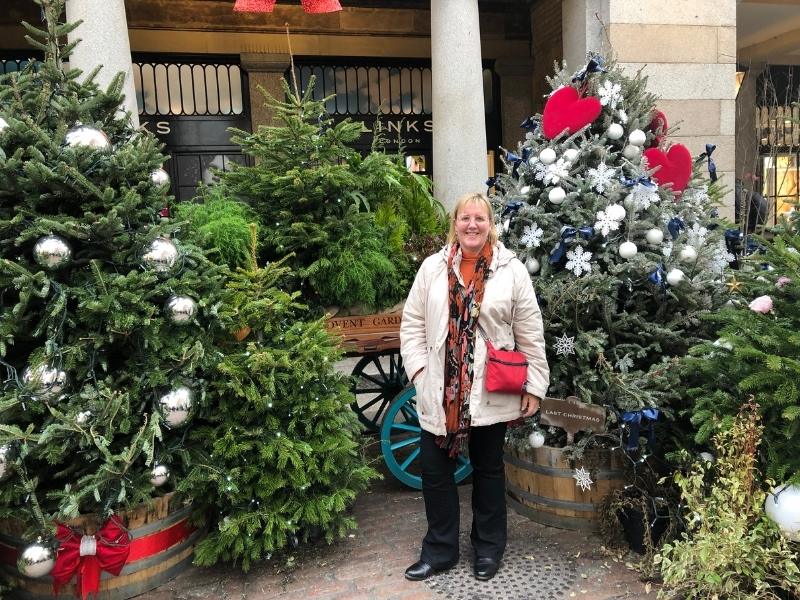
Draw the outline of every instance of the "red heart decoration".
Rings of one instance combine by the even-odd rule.
[[[543,111],[542,124],[544,135],[551,140],[566,130],[571,134],[576,132],[595,121],[602,111],[602,106],[599,99],[592,96],[581,98],[577,88],[566,86],[553,92],[548,99]]]
[[[649,129],[653,132],[655,136],[652,143],[652,146],[656,147],[660,145],[665,138],[668,128],[668,122],[664,113],[658,109],[654,109],[652,119],[649,125]]]
[[[661,185],[672,184],[672,191],[678,195],[686,188],[692,175],[693,163],[692,155],[683,144],[673,144],[667,153],[658,148],[649,148],[643,153],[647,161],[648,171],[660,166],[660,168],[652,174],[652,178]]]

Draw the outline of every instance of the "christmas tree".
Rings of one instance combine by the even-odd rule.
[[[63,68],[73,46],[61,42],[75,26],[60,22],[65,0],[41,0],[47,29],[26,25],[30,43],[44,54],[44,60],[4,77],[0,84],[0,358],[8,374],[0,394],[0,514],[26,522],[30,533],[50,540],[54,520],[66,521],[80,514],[95,513],[101,522],[117,511],[143,503],[166,490],[188,468],[189,454],[185,441],[192,414],[205,397],[203,374],[216,360],[207,325],[215,309],[211,302],[221,285],[219,273],[198,248],[179,239],[177,224],[158,217],[165,204],[166,185],[159,145],[153,136],[133,129],[125,115],[118,115],[122,74],[105,91],[98,88],[92,76]]]
[[[221,194],[248,202],[263,224],[261,264],[291,255],[286,262],[298,280],[297,288],[302,290],[304,299],[314,306],[349,307],[360,304],[367,310],[383,308],[404,298],[416,267],[410,256],[415,254],[407,244],[411,238],[424,245],[424,237],[441,232],[440,206],[430,197],[430,181],[405,169],[402,156],[383,153],[377,145],[364,158],[353,145],[362,134],[362,124],[346,120],[335,124],[325,108],[325,100],[313,100],[313,79],[303,93],[284,82],[285,102],[266,95],[267,103],[275,113],[278,125],[261,127],[254,133],[239,131],[232,138],[255,162],[255,166],[240,166],[220,177]]]
[[[734,299],[733,305],[708,318],[716,328],[716,339],[694,347],[682,365],[691,405],[692,421],[696,428],[695,442],[706,445],[719,429],[727,430],[732,426],[740,407],[752,395],[757,403],[764,430],[759,464],[766,476],[778,482],[800,483],[800,459],[796,450],[800,441],[800,335],[800,239],[797,220],[786,223],[772,241],[760,241],[752,254],[742,259],[742,268],[729,283]]]
[[[689,346],[706,335],[699,317],[721,303],[723,272],[732,257],[725,246],[713,206],[720,190],[700,175],[701,165],[682,144],[668,144],[667,117],[656,108],[656,98],[646,91],[646,78],[639,73],[632,77],[594,55],[584,69],[574,74],[563,68],[549,81],[553,89],[541,114],[525,120],[526,138],[515,153],[506,153],[507,172],[496,180],[496,199],[503,242],[526,263],[541,303],[551,374],[550,396],[577,396],[581,401],[610,406],[610,414],[641,420],[645,408],[667,408],[680,391],[669,361],[684,354]],[[521,440],[531,426],[515,433]],[[706,155],[710,172],[714,172],[713,160]]]

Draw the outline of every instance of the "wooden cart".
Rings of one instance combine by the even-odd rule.
[[[391,473],[404,484],[419,490],[422,485],[418,458],[421,430],[416,409],[415,388],[409,382],[401,361],[399,333],[402,310],[398,311],[375,314],[331,317],[327,323],[328,330],[341,336],[343,348],[348,356],[360,357],[353,370],[351,390],[355,397],[352,407],[367,433],[380,434],[382,455]],[[467,457],[459,457],[455,476],[457,484],[471,473],[472,468]]]

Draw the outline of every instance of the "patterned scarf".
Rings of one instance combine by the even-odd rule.
[[[436,441],[438,446],[449,451],[449,457],[454,458],[467,448],[469,436],[470,422],[469,399],[473,381],[473,369],[476,326],[492,256],[492,248],[489,242],[485,244],[475,264],[475,274],[470,284],[465,288],[459,281],[454,269],[453,263],[460,247],[458,243],[454,243],[448,257],[449,319],[445,362],[445,389],[443,405],[445,411],[447,436],[437,436]]]

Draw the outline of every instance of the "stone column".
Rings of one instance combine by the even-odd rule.
[[[759,154],[761,142],[757,137],[756,120],[756,112],[758,104],[757,91],[757,83],[759,76],[767,66],[763,63],[749,65],[736,98],[736,178],[741,179],[745,174],[751,173],[761,177]]]
[[[724,216],[733,217],[733,200],[735,151],[736,0],[718,0],[714,2],[698,2],[694,0],[672,0],[668,3],[658,0],[565,0],[564,37],[565,55],[572,56],[569,67],[578,69],[583,61],[582,53],[586,50],[613,48],[618,64],[631,76],[641,69],[648,77],[648,90],[660,98],[658,106],[666,115],[671,125],[680,122],[680,129],[669,139],[685,144],[695,156],[703,151],[707,142],[717,146],[714,156],[718,174],[728,190],[724,205]],[[592,19],[598,22],[600,35],[598,40]],[[582,21],[584,28],[568,25]],[[567,52],[567,48],[578,48],[581,52]],[[567,4],[572,16],[568,18]]]
[[[570,68],[579,68],[586,60],[587,52],[592,51],[608,55],[609,45],[605,29],[609,22],[609,11],[612,0],[562,0],[562,21],[563,57],[567,62]],[[548,75],[552,73],[550,68]]]
[[[477,0],[431,0],[431,25],[433,150],[434,193],[449,211],[461,194],[472,191],[485,191],[488,172],[479,20]]]
[[[262,88],[273,96],[280,99],[284,98],[284,92],[280,81],[290,67],[290,59],[288,54],[255,53],[244,53],[240,55],[240,67],[248,73],[250,108],[252,129],[256,130],[260,125],[273,125],[273,113],[265,104],[265,97],[259,88]]]
[[[139,124],[137,103],[134,84],[130,47],[124,2],[117,0],[67,0],[66,5],[66,18],[68,22],[84,21],[81,25],[68,35],[70,41],[81,39],[70,58],[70,67],[82,69],[84,76],[98,66],[102,67],[95,80],[101,88],[105,89],[116,74],[120,72],[126,74],[122,92],[126,96],[122,109],[130,112],[132,126],[138,128]]]
[[[502,127],[502,145],[508,149],[515,149],[524,136],[524,131],[520,128],[520,124],[524,119],[532,114],[532,85],[533,59],[525,57],[519,58],[501,58],[495,61],[495,71],[500,78]]]

